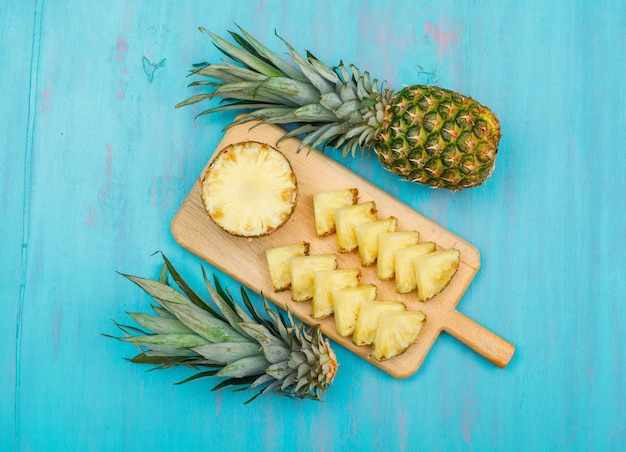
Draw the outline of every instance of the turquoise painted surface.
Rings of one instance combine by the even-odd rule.
[[[621,1],[503,2],[319,1],[113,2],[41,0],[34,2],[7,1],[0,3],[0,137],[0,299],[3,304],[0,387],[0,443],[4,450],[622,450],[626,448],[624,250],[626,246],[624,129],[626,10]],[[226,114],[194,121],[195,109],[176,110],[172,107],[190,94],[186,73],[192,63],[221,58],[197,26],[223,34],[237,22],[277,51],[284,50],[274,31],[328,63],[351,62],[395,87],[420,81],[462,91],[487,104],[501,117],[503,134],[496,172],[486,185],[456,194],[405,184],[379,167],[373,158],[346,159],[343,163],[478,247],[483,265],[458,309],[518,346],[510,366],[499,370],[445,334],[439,338],[420,371],[408,380],[395,380],[337,345],[340,371],[325,403],[304,402],[269,396],[244,407],[246,393],[213,393],[205,380],[174,387],[173,383],[191,375],[186,369],[152,372],[124,361],[134,349],[98,335],[116,332],[110,318],[123,319],[126,311],[145,309],[149,301],[115,271],[155,277],[159,264],[154,251],[163,249],[199,289],[199,260],[179,247],[169,233],[169,223],[233,117]]]

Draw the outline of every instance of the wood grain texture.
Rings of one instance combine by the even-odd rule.
[[[0,318],[0,330],[4,336],[0,346],[0,444],[8,451],[15,446],[15,435],[20,407],[19,395],[20,345],[17,339],[20,333],[22,318],[21,310],[27,293],[26,281],[23,276],[27,265],[28,224],[31,189],[28,170],[31,164],[33,144],[33,121],[37,113],[36,94],[34,90],[37,77],[37,65],[38,21],[35,17],[35,4],[20,2],[4,2],[0,7],[0,61],[3,67],[12,69],[0,71],[0,98],[4,106],[0,109],[0,302],[3,314]]]
[[[0,299],[2,303],[0,359],[0,444],[3,450],[143,450],[360,450],[626,450],[626,317],[624,259],[626,232],[625,124],[626,10],[621,0],[541,2],[376,0],[299,2],[247,0],[168,2],[112,0],[0,2],[0,251]],[[301,402],[269,395],[243,407],[250,394],[212,391],[207,380],[173,386],[193,373],[186,368],[154,372],[121,359],[135,354],[133,349],[99,335],[117,332],[110,318],[124,322],[126,311],[147,311],[151,301],[115,271],[156,278],[161,261],[151,253],[162,249],[194,287],[202,291],[201,264],[235,292],[239,283],[177,244],[168,228],[235,114],[225,113],[194,119],[201,106],[176,111],[173,106],[194,93],[186,76],[193,63],[223,58],[197,27],[225,35],[239,23],[277,53],[287,52],[277,34],[329,64],[353,63],[394,88],[417,82],[432,83],[469,94],[499,114],[503,135],[494,174],[483,186],[456,194],[404,183],[380,167],[372,154],[343,159],[329,150],[328,156],[480,250],[481,266],[460,302],[450,333],[472,319],[517,345],[514,359],[501,370],[443,331],[416,375],[397,380],[338,345],[339,372],[324,404]]]
[[[230,128],[217,147],[171,224],[171,230],[178,243],[256,292],[310,325],[319,324],[325,335],[396,378],[407,378],[418,370],[441,331],[445,330],[500,367],[504,367],[513,356],[514,346],[495,334],[469,321],[459,321],[455,308],[480,267],[480,252],[460,237],[456,236],[320,152],[308,149],[298,152],[300,141],[294,138],[278,142],[285,130],[273,125],[260,125],[252,123]],[[274,292],[270,278],[265,252],[270,248],[303,243],[310,243],[310,254],[337,254],[338,268],[358,268],[362,272],[361,283],[377,285],[377,299],[401,301],[410,309],[424,311],[427,319],[418,339],[405,353],[391,360],[379,361],[371,358],[371,347],[356,347],[350,339],[341,336],[336,332],[333,315],[319,320],[311,316],[311,302],[292,302],[290,291]],[[314,193],[356,188],[359,194],[358,202],[375,201],[378,218],[397,217],[400,230],[415,230],[419,232],[421,242],[432,241],[441,249],[457,248],[461,255],[459,269],[446,289],[438,296],[427,302],[418,301],[416,292],[400,295],[395,291],[395,280],[382,281],[376,277],[376,266],[363,267],[357,252],[338,253],[335,234],[320,238],[316,237],[313,198]],[[294,213],[285,225],[269,236],[253,239],[230,236],[210,220],[203,207],[201,196],[201,179],[212,158],[228,145],[248,141],[261,142],[279,149],[289,160],[297,178],[299,197]]]

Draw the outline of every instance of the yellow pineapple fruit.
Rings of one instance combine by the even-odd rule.
[[[338,289],[357,286],[361,277],[361,270],[357,268],[350,268],[348,269],[338,269],[321,271],[315,272],[312,305],[312,317],[318,319],[326,317],[334,312],[332,292]]]
[[[415,342],[426,320],[425,312],[412,310],[405,310],[407,311],[387,312],[381,314],[379,319],[375,337],[373,341],[372,357],[379,361],[392,358],[405,352],[411,344]]]
[[[201,198],[206,211],[212,221],[231,235],[247,237],[257,237],[270,234],[285,224],[294,211],[298,197],[296,177],[288,160],[280,151],[264,143],[249,141],[230,145],[221,150],[211,162],[202,179],[201,188]]]
[[[413,264],[414,260],[418,257],[435,251],[436,247],[435,242],[424,242],[404,248],[395,251],[395,274],[396,292],[401,294],[410,292],[416,289],[416,278]]]
[[[378,238],[377,275],[380,280],[391,280],[395,275],[395,252],[399,249],[414,245],[418,243],[420,235],[418,231],[411,230],[409,231],[400,231],[385,233],[381,234]]]
[[[442,291],[447,286],[458,269],[460,260],[460,252],[456,249],[451,248],[444,250],[438,251],[418,257],[413,261],[414,272],[419,301],[425,301],[433,297]]]
[[[333,146],[345,156],[372,149],[384,167],[404,178],[431,186],[459,190],[480,185],[493,171],[501,134],[499,119],[490,109],[471,98],[450,90],[429,85],[413,84],[396,91],[353,65],[341,63],[337,66],[328,66],[308,52],[301,54],[284,39],[290,58],[284,60],[244,30],[231,33],[234,44],[202,28],[210,36],[217,47],[231,59],[226,62],[196,64],[192,72],[201,78],[194,86],[204,86],[204,90],[177,105],[182,106],[221,98],[222,105],[207,108],[202,114],[235,110],[245,111],[234,124],[253,121],[294,125],[285,132],[285,137],[303,136],[298,151],[307,147],[323,149]]]
[[[403,303],[395,301],[384,301],[377,300],[373,301],[362,301],[356,324],[354,328],[352,339],[353,345],[362,346],[372,344],[375,337],[379,319],[381,313],[392,311],[402,311],[406,309]]]
[[[376,206],[374,201],[367,202],[341,207],[335,210],[335,216],[337,246],[338,252],[347,252],[355,250],[358,245],[355,231],[355,227],[364,224],[377,220],[377,213]]]
[[[291,283],[290,262],[292,258],[302,256],[308,255],[310,246],[309,242],[303,242],[303,243],[266,249],[266,259],[268,264],[270,276],[274,290],[278,292],[286,290],[291,287]]]
[[[313,201],[314,217],[316,229],[316,233],[318,237],[329,235],[335,232],[335,210],[343,206],[352,205],[357,203],[358,195],[358,189],[354,188],[350,188],[335,191],[323,192],[313,194]]]
[[[376,299],[377,293],[377,287],[373,284],[363,284],[358,286],[340,289],[332,291],[332,296],[334,308],[334,318],[337,333],[343,337],[349,336],[353,333],[360,310],[360,306],[363,301],[372,301]]]
[[[290,261],[291,297],[293,301],[305,301],[313,298],[314,286],[314,278],[316,272],[326,270],[332,270],[337,268],[337,256],[334,254],[317,254],[313,255],[294,257]]]
[[[378,239],[381,234],[397,231],[398,221],[396,217],[390,216],[390,217],[357,226],[354,228],[357,240],[358,250],[362,266],[368,266],[373,265],[376,261],[378,254]]]

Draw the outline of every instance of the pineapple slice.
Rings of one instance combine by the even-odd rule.
[[[318,254],[313,255],[294,257],[290,261],[291,297],[293,301],[305,301],[313,298],[314,286],[314,278],[316,272],[326,270],[332,270],[337,268],[337,256],[334,254]]]
[[[390,217],[357,226],[354,228],[358,246],[359,255],[363,266],[369,266],[374,264],[378,255],[378,238],[381,234],[395,232],[397,229],[398,221],[396,217],[390,216]]]
[[[298,195],[296,177],[288,160],[280,151],[266,144],[250,141],[230,145],[221,150],[208,167],[202,179],[201,188],[201,196],[204,207],[211,220],[222,229],[232,235],[247,237],[257,237],[270,234],[286,223],[294,211]]]
[[[456,249],[451,248],[444,250],[438,251],[422,256],[416,258],[413,262],[415,279],[416,283],[419,301],[425,301],[433,297],[442,291],[447,286],[458,269],[460,260],[460,251]]]
[[[418,243],[420,235],[418,231],[413,230],[409,231],[398,231],[381,234],[378,239],[377,274],[379,280],[391,280],[395,275],[395,251]]]
[[[291,285],[290,263],[291,259],[295,257],[308,255],[310,246],[309,242],[266,249],[266,259],[268,264],[271,281],[275,292],[279,292],[289,289]]]
[[[357,286],[361,276],[361,271],[358,267],[348,269],[338,269],[321,271],[315,272],[312,302],[312,317],[318,319],[326,317],[334,312],[332,293],[334,290]]]
[[[316,233],[319,238],[334,233],[336,229],[335,224],[335,210],[339,207],[356,204],[358,197],[358,189],[354,188],[318,193],[313,194],[313,204]]]
[[[356,235],[354,228],[360,225],[372,222],[377,220],[377,212],[374,200],[367,202],[341,207],[335,210],[336,235],[338,251],[343,253],[355,250],[358,245]]]
[[[410,292],[416,289],[416,277],[413,262],[417,257],[434,252],[436,248],[435,242],[424,242],[404,248],[395,251],[395,274],[396,292],[401,294]]]
[[[353,333],[359,313],[361,303],[364,301],[374,301],[377,295],[377,287],[373,284],[365,284],[354,287],[340,289],[332,291],[332,297],[334,308],[334,318],[337,333],[343,337],[349,336]]]
[[[425,313],[421,311],[407,310],[408,311],[390,312],[381,313],[373,344],[372,357],[379,361],[392,358],[401,354],[406,351],[409,346],[415,342],[419,334],[426,319]]]
[[[393,311],[402,311],[406,309],[403,303],[395,301],[382,301],[376,300],[374,301],[365,301],[361,303],[360,310],[354,330],[352,338],[352,342],[358,346],[368,345],[372,343],[375,337],[379,319],[381,313]]]

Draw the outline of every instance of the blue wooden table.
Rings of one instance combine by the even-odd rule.
[[[0,2],[0,300],[2,304],[0,359],[0,449],[21,451],[306,450],[626,450],[626,257],[626,152],[626,83],[626,7],[622,1],[476,1],[195,1],[191,2],[7,0]],[[500,370],[446,334],[439,337],[419,372],[405,380],[395,379],[337,345],[339,372],[323,404],[267,395],[244,407],[247,393],[211,392],[207,380],[172,385],[192,374],[186,369],[156,371],[124,361],[135,349],[99,335],[117,332],[111,319],[124,320],[126,311],[144,311],[150,301],[116,271],[156,278],[161,263],[154,251],[163,250],[194,286],[201,287],[200,260],[175,243],[168,226],[234,116],[226,113],[194,120],[199,108],[177,109],[173,106],[190,95],[187,73],[193,63],[219,60],[220,54],[197,28],[201,26],[223,35],[238,23],[276,51],[285,51],[274,30],[300,50],[308,49],[327,64],[353,63],[394,87],[420,82],[458,90],[490,106],[500,117],[503,134],[495,173],[482,187],[455,193],[406,184],[381,168],[372,157],[337,160],[479,248],[483,264],[458,309],[517,346],[511,364]],[[224,285],[237,290],[237,282],[221,274]]]

